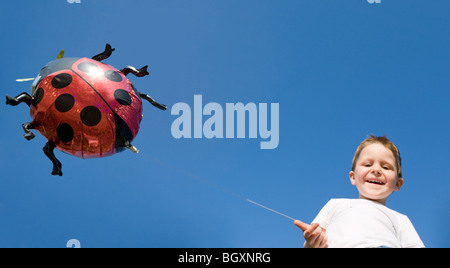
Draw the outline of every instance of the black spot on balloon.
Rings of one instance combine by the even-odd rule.
[[[78,65],[78,69],[86,73],[92,72],[98,70],[98,66],[95,64],[91,62],[83,62]]]
[[[74,106],[75,100],[73,96],[69,94],[62,94],[56,99],[55,104],[55,108],[60,112],[66,112],[70,110]]]
[[[65,123],[61,123],[57,128],[57,135],[58,139],[64,143],[67,143],[73,140],[74,136],[74,132],[72,128],[69,124]]]
[[[40,103],[44,96],[44,92],[45,93],[43,88],[38,88],[35,93],[33,99],[33,105],[35,105],[35,106]]]
[[[105,77],[111,81],[116,82],[121,82],[123,80],[121,75],[116,71],[112,70],[108,70],[104,72],[105,76]]]
[[[114,93],[114,97],[117,102],[123,105],[127,105],[127,106],[131,104],[132,102],[132,101],[131,97],[129,93],[123,89],[117,89]]]
[[[52,86],[57,89],[61,89],[67,87],[72,81],[72,77],[70,74],[66,73],[62,73],[57,75],[52,79]]]
[[[98,124],[101,120],[102,115],[100,110],[97,107],[93,106],[87,106],[81,111],[80,116],[82,123],[88,126],[94,126]]]

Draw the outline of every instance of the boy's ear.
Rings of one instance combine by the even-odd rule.
[[[404,182],[403,178],[398,178],[396,182],[396,184],[394,190],[395,191],[399,191],[402,186]]]
[[[356,185],[355,179],[354,174],[355,176],[354,171],[350,171],[349,173],[349,177],[352,185]]]

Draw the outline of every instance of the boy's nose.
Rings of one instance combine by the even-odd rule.
[[[375,175],[379,175],[377,176],[381,175],[381,168],[376,166],[373,167],[371,172]]]

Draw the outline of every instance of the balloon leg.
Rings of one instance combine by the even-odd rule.
[[[33,124],[31,123],[26,123],[22,124],[22,127],[25,133],[23,136],[28,140],[30,140],[34,138],[35,138],[35,134],[30,131],[30,129],[34,129],[35,128]]]
[[[122,69],[121,72],[126,76],[130,73],[131,73],[137,77],[142,77],[148,75],[149,75],[148,70],[147,72],[148,64],[140,69],[139,70],[132,66],[128,66]]]
[[[111,45],[110,44],[106,44],[105,51],[91,58],[94,60],[99,61],[100,61],[104,60],[110,57],[112,53],[115,49],[111,47]]]
[[[62,169],[61,171],[62,165],[59,160],[55,157],[54,152],[53,152],[56,146],[55,145],[53,141],[48,141],[44,147],[43,150],[46,156],[52,161],[53,165],[52,175],[57,175],[62,176]]]
[[[167,106],[159,103],[157,102],[152,98],[148,95],[143,93],[139,93],[139,96],[144,99],[151,103],[154,106],[162,110],[166,110],[167,108]]]
[[[14,98],[9,96],[10,95],[6,95],[6,104],[8,105],[15,106],[23,102],[24,102],[29,106],[30,106],[32,102],[32,98],[28,93],[24,92]]]
[[[129,141],[126,141],[125,143],[125,147],[130,150],[134,153],[139,153],[139,151],[135,146],[131,145]]]

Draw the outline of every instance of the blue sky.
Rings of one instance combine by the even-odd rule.
[[[305,242],[300,231],[291,221],[186,175],[191,174],[295,218],[309,222],[330,198],[357,198],[358,194],[347,178],[356,146],[369,134],[386,135],[401,149],[405,185],[388,199],[387,206],[408,216],[427,247],[449,247],[450,178],[448,174],[450,119],[450,68],[449,1],[384,0],[379,4],[370,4],[365,0],[238,0],[181,0],[153,1],[83,0],[78,4],[70,4],[65,0],[27,1],[0,2],[0,25],[2,30],[0,86],[1,94],[13,95],[30,90],[31,83],[16,83],[15,78],[33,77],[64,48],[68,57],[90,57],[102,52],[107,42],[117,50],[104,62],[120,69],[127,65],[139,67],[148,64],[150,75],[143,78],[129,77],[135,86],[169,107],[164,113],[146,103],[140,131],[133,144],[140,149],[140,155],[127,151],[107,158],[82,160],[56,151],[63,165],[64,177],[51,177],[51,163],[41,151],[46,141],[40,134],[32,142],[23,139],[21,123],[31,121],[27,105],[13,107],[0,105],[2,128],[0,135],[0,247],[65,247],[68,239],[78,239],[83,247],[297,247]],[[181,101],[193,107],[194,94],[202,94],[204,104],[216,101],[224,107],[226,103],[279,103],[280,143],[275,150],[259,150],[261,139],[174,139],[171,133],[171,124],[177,117],[170,114],[170,108]]]

